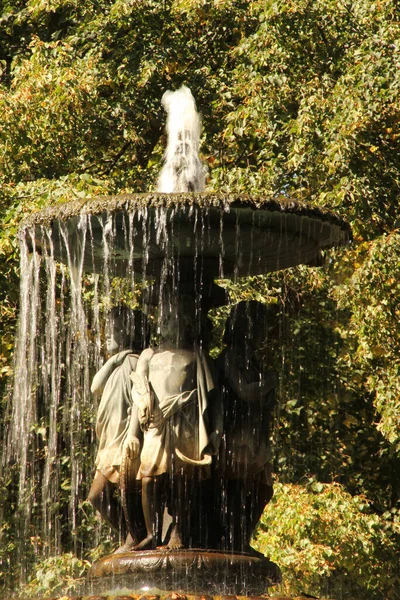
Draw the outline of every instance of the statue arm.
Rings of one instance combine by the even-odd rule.
[[[228,369],[227,378],[233,390],[241,400],[249,403],[261,400],[267,396],[272,391],[276,388],[276,377],[274,373],[270,372],[265,376],[255,381],[250,382],[246,381],[246,372],[242,371],[233,357],[228,364]]]
[[[142,435],[138,415],[138,410],[134,403],[133,403],[130,410],[129,424],[126,437],[124,443],[123,455],[126,453],[129,458],[134,459],[139,455],[140,451],[140,439]]]
[[[209,447],[211,454],[217,455],[219,448],[223,430],[223,407],[221,395],[219,391],[217,370],[214,361],[207,355],[206,359],[207,367],[209,374],[209,383],[212,383],[208,392],[208,399],[207,403],[209,407],[210,422]]]
[[[152,349],[146,349],[140,355],[136,366],[136,370],[131,374],[132,386],[131,394],[132,396],[132,402],[130,418],[127,434],[124,444],[124,450],[129,458],[134,459],[139,455],[140,449],[140,439],[142,435],[142,432],[140,424],[140,419],[137,398],[135,402],[135,395],[137,392],[135,385],[138,380],[137,374],[139,378],[147,378],[149,369],[149,362],[153,353]]]
[[[132,350],[125,350],[114,355],[109,359],[106,362],[101,368],[95,375],[92,381],[91,388],[92,394],[97,395],[101,395],[104,390],[105,385],[112,372],[121,364],[128,354],[132,354]]]
[[[136,370],[137,373],[148,378],[149,374],[149,369],[150,361],[154,354],[154,350],[152,348],[148,348],[143,350],[140,355],[137,363]]]
[[[214,388],[209,395],[209,402],[211,409],[211,432],[209,436],[209,445],[211,454],[217,454],[218,452],[222,436],[223,428],[223,411],[222,400],[220,395],[218,391]]]

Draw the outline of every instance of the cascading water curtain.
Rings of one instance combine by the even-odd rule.
[[[80,517],[80,503],[86,499],[93,469],[95,450],[94,422],[95,408],[90,392],[91,377],[100,364],[100,340],[99,295],[104,294],[105,289],[98,290],[99,276],[95,274],[85,280],[82,266],[83,246],[74,245],[70,250],[71,236],[65,226],[62,233],[68,259],[66,265],[55,263],[51,231],[43,226],[39,232],[26,229],[20,235],[21,286],[19,323],[16,344],[13,388],[8,409],[8,427],[2,469],[14,473],[19,470],[14,487],[12,503],[16,505],[15,516],[14,548],[9,560],[20,565],[20,579],[25,581],[32,565],[37,560],[71,550],[81,555],[85,541],[79,533]],[[86,219],[82,218],[80,238],[85,243],[90,243]]]
[[[112,282],[118,267],[115,260],[114,242],[117,224],[114,214],[104,214],[99,216],[81,215],[76,228],[61,222],[59,245],[63,247],[55,249],[51,226],[23,230],[20,235],[21,279],[19,328],[16,343],[13,389],[8,406],[8,426],[2,469],[18,471],[13,502],[16,506],[15,519],[14,549],[9,561],[19,565],[21,582],[26,581],[34,563],[44,558],[70,551],[80,555],[99,540],[100,519],[93,518],[97,525],[89,540],[82,526],[82,519],[87,519],[87,507],[81,508],[87,496],[93,475],[97,441],[95,436],[96,402],[90,391],[91,380],[105,359],[104,334],[104,320],[113,302],[119,303],[112,289]],[[141,278],[146,279],[149,240],[154,223],[143,209],[127,216],[123,222],[125,254],[129,257],[125,274],[132,290],[135,284],[135,262],[140,265]],[[168,238],[165,218],[161,210],[156,221],[158,243],[164,246]],[[96,245],[92,229],[94,224],[102,230],[101,261],[95,260]],[[88,246],[93,260],[85,274],[84,256]],[[144,243],[135,248],[135,233],[139,228]],[[63,263],[55,262],[54,255],[63,256]]]
[[[24,558],[31,547],[31,536],[30,525],[33,506],[36,501],[37,485],[35,466],[38,449],[38,437],[34,429],[38,413],[36,391],[39,385],[39,374],[36,369],[38,352],[38,333],[40,325],[40,277],[41,257],[34,251],[29,253],[26,239],[30,232],[26,232],[21,238],[20,246],[21,258],[20,316],[15,354],[14,381],[14,389],[12,401],[8,409],[10,419],[5,451],[3,455],[3,470],[11,472],[15,462],[20,468],[15,483],[16,508],[15,515],[16,558],[21,565],[21,578],[24,578],[26,566]],[[32,244],[35,250],[35,243],[33,238]]]
[[[21,308],[19,334],[16,346],[15,381],[12,403],[12,419],[5,462],[20,464],[18,507],[16,514],[18,555],[23,578],[33,560],[69,551],[81,555],[98,540],[100,525],[96,526],[89,539],[82,520],[88,519],[82,504],[85,500],[93,477],[97,441],[95,435],[97,403],[90,392],[91,379],[105,360],[104,336],[102,332],[105,316],[113,303],[119,303],[112,284],[116,275],[125,277],[132,291],[137,283],[149,287],[152,305],[148,309],[161,319],[166,289],[174,296],[186,293],[194,294],[196,341],[208,351],[210,341],[204,318],[207,314],[210,279],[207,269],[214,273],[216,265],[221,278],[225,277],[225,267],[235,270],[242,260],[241,226],[237,219],[233,234],[225,234],[224,219],[230,207],[220,206],[220,213],[194,207],[139,209],[123,215],[105,212],[99,215],[83,215],[70,221],[58,221],[59,237],[55,236],[51,226],[25,230],[21,235]],[[232,256],[232,247],[235,267],[231,267],[226,258]],[[62,257],[63,263],[56,262],[54,256]],[[147,302],[142,295],[142,309]],[[158,330],[155,321],[153,335]]]

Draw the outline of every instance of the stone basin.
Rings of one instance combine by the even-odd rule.
[[[122,275],[130,271],[140,276],[158,276],[166,257],[179,262],[182,273],[192,271],[196,260],[211,278],[232,278],[266,273],[301,264],[316,265],[321,264],[321,253],[326,249],[346,244],[352,239],[349,225],[335,214],[324,209],[286,198],[271,198],[232,194],[194,193],[179,193],[171,194],[149,193],[145,194],[129,194],[70,202],[43,210],[30,216],[22,226],[32,232],[27,237],[29,247],[40,252],[48,242],[49,230],[54,249],[54,259],[66,263],[70,261],[81,264],[86,272],[102,273],[106,259],[114,275]]]

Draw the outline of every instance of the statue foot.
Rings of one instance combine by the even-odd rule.
[[[132,549],[136,551],[141,550],[153,549],[153,535],[147,535],[142,541],[135,545],[136,546]]]
[[[184,548],[184,544],[182,542],[178,541],[170,541],[166,546],[167,549],[182,549]]]
[[[134,550],[136,545],[137,545],[137,540],[130,535],[132,534],[128,534],[124,544],[115,550],[114,554],[118,554],[132,551]]]
[[[183,543],[180,535],[176,534],[172,534],[170,538],[165,547],[168,549],[180,549],[184,548],[184,544]]]

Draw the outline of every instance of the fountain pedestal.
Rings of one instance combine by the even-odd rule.
[[[265,557],[242,553],[230,553],[201,549],[176,549],[139,551],[106,556],[96,562],[92,567],[88,575],[89,583],[88,587],[91,593],[103,593],[107,589],[128,589],[138,593],[148,593],[150,589],[179,594],[201,596],[205,595],[226,596],[246,595],[251,596],[265,594],[270,586],[280,583],[281,577],[279,568]]]

